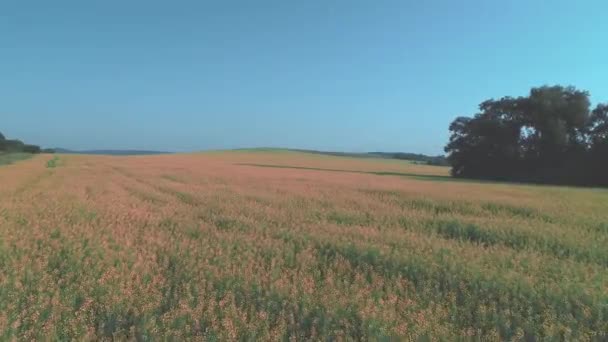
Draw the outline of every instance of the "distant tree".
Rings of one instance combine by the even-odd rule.
[[[428,161],[426,162],[428,165],[439,166],[449,166],[449,164],[447,160],[444,156],[437,156],[433,157],[429,157]]]
[[[20,140],[7,140],[4,135],[0,133],[0,153],[20,153],[18,152],[27,153],[40,153],[41,149],[38,145],[26,144]]]
[[[31,145],[27,144],[23,146],[23,150],[22,151],[26,153],[31,153],[36,154],[41,152],[41,148],[40,147],[36,145]]]
[[[5,146],[5,150],[8,152],[22,152],[25,145],[22,141],[18,140],[5,140],[4,142]]]
[[[600,104],[591,114],[590,107],[589,93],[572,87],[554,86],[544,86],[531,89],[529,96],[516,98],[508,97],[483,102],[479,107],[480,111],[471,118],[459,117],[450,125],[451,137],[446,149],[453,176],[560,183],[587,183],[589,174],[585,168],[590,159],[596,160],[601,153],[605,153],[602,146],[606,143],[608,107]]]

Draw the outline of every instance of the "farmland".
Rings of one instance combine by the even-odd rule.
[[[0,168],[0,339],[204,339],[208,340],[357,339],[529,339],[606,340],[608,321],[608,190],[476,182],[450,179],[447,168],[413,164],[395,160],[349,158],[276,151],[242,151],[193,154],[119,157],[75,155],[40,155]]]

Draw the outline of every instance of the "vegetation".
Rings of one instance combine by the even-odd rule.
[[[58,166],[60,160],[59,157],[57,157],[55,156],[47,162],[47,168],[54,168]]]
[[[7,153],[28,153],[32,154],[43,153],[53,153],[53,151],[49,149],[43,151],[39,146],[35,145],[27,144],[19,140],[12,140],[6,139],[4,135],[0,132],[0,154]]]
[[[5,165],[11,164],[18,161],[24,160],[29,158],[33,155],[32,154],[26,153],[0,153],[0,166]]]
[[[168,154],[172,152],[157,151],[143,150],[89,150],[77,151],[59,148],[54,151],[62,154],[77,154],[100,155],[108,155],[123,156],[146,155]]]
[[[300,153],[229,153],[124,157],[66,155],[59,160],[70,167],[46,168],[50,162],[41,158],[0,170],[0,332],[2,340],[100,340],[289,340],[608,340],[608,190],[498,184],[450,179],[447,168],[393,161],[331,157]]]
[[[515,98],[507,97],[497,100],[488,100],[480,104],[480,112],[472,118],[459,117],[450,125],[451,139],[445,150],[449,154],[448,160],[452,166],[452,174],[457,177],[484,178],[491,179],[563,184],[596,185],[608,186],[608,104],[599,104],[592,111],[588,92],[578,90],[573,87],[551,86],[544,86],[537,88],[533,88],[528,96]]]
[[[430,156],[422,154],[411,153],[393,152],[373,152],[369,155],[379,156],[387,158],[397,159],[402,160],[407,160],[424,163],[429,165],[442,166],[448,166],[449,164],[444,156]]]

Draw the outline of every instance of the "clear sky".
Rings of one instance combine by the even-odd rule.
[[[608,1],[540,0],[385,1],[329,0],[289,1],[162,1],[144,0],[64,1],[7,1],[0,2],[0,130],[7,136],[49,147],[80,149],[147,149],[185,151],[208,149],[267,146],[352,151],[390,150],[440,154],[448,136],[448,125],[456,116],[473,114],[482,100],[505,95],[525,95],[531,86],[547,84],[570,84],[591,91],[593,102],[608,100]]]

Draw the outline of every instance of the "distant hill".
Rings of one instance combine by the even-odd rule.
[[[60,148],[56,148],[55,151],[56,153],[69,154],[78,154],[101,155],[128,156],[139,155],[150,155],[169,154],[173,152],[158,151],[142,150],[81,150],[75,151],[77,150],[71,150]]]

